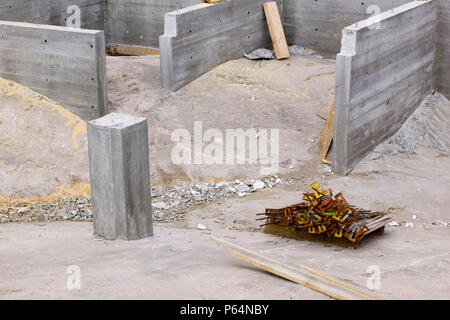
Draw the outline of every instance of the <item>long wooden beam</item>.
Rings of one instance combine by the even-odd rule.
[[[370,291],[360,288],[348,283],[335,279],[308,267],[302,265],[302,270],[267,258],[261,255],[221,239],[212,237],[218,245],[224,248],[232,255],[240,260],[284,278],[319,292],[333,298],[340,300],[382,300],[373,295]]]

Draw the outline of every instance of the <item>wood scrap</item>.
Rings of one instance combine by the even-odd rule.
[[[263,4],[263,5],[272,41],[276,56],[278,60],[288,58],[290,55],[280,16],[276,2],[267,2]]]
[[[333,298],[340,300],[382,300],[366,290],[323,274],[311,268],[302,265],[300,269],[276,261],[265,257],[260,254],[254,252],[218,238],[212,237],[218,245],[224,248],[233,256],[242,261],[259,268],[319,292]]]
[[[155,55],[159,55],[161,50],[157,49],[148,47],[123,45],[117,44],[119,45],[114,45],[108,46],[106,51],[108,55],[117,56],[140,56]]]
[[[331,144],[333,140],[334,130],[334,116],[335,108],[334,103],[329,114],[319,138],[319,145],[320,155],[322,162],[330,164],[330,161],[326,159],[326,157],[329,151]]]
[[[211,4],[215,4],[226,1],[227,0],[202,0],[202,2]]]

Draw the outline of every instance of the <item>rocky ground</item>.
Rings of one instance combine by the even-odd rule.
[[[281,185],[290,186],[294,184],[297,179],[287,179],[274,176],[260,179],[248,179],[241,181],[214,183],[193,183],[185,182],[178,184],[174,184],[162,187],[152,187],[152,200],[153,216],[155,221],[161,223],[166,223],[178,221],[183,221],[185,213],[200,205],[231,197],[245,197],[252,193],[256,192],[265,188],[271,188]],[[90,196],[85,196],[67,197],[45,201],[37,201],[31,202],[27,200],[18,200],[0,205],[0,223],[19,222],[31,222],[74,221],[92,221],[91,202]]]

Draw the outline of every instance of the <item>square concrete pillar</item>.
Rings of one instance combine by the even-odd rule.
[[[112,113],[101,118],[88,122],[88,137],[92,208],[94,220],[94,234],[112,239],[135,240],[153,236],[149,163],[148,128],[146,119],[122,114]]]

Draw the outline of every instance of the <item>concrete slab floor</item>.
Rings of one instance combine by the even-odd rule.
[[[381,292],[395,298],[412,299],[448,299],[449,279],[448,271],[450,250],[448,230],[435,230],[431,232],[421,229],[391,228],[383,237],[376,236],[359,249],[344,248],[303,241],[298,241],[260,233],[225,230],[207,232],[194,229],[181,229],[161,227],[155,228],[155,238],[133,242],[111,241],[94,241],[91,224],[66,222],[41,225],[27,224],[7,224],[0,228],[0,254],[2,258],[1,266],[0,299],[237,299],[329,299],[326,296],[238,261],[216,246],[210,238],[210,233],[293,265],[301,263],[364,287],[370,275],[365,273],[369,265],[377,265],[382,269]],[[81,273],[81,290],[69,290],[66,284],[68,280],[67,268],[72,265],[79,266]]]
[[[210,238],[210,233],[197,230],[185,230],[161,227],[155,228],[155,238],[133,242],[113,241],[94,241],[91,224],[83,223],[55,223],[43,225],[21,224],[9,224],[1,227],[0,236],[2,262],[0,268],[2,279],[0,283],[0,299],[39,299],[210,299],[328,299],[323,295],[240,263],[224,253]],[[81,271],[81,290],[68,290],[66,283],[68,278],[67,269],[71,265],[78,265]],[[252,233],[241,233],[237,231],[223,231],[217,235],[227,238],[238,236],[247,243],[267,241],[265,236]]]

